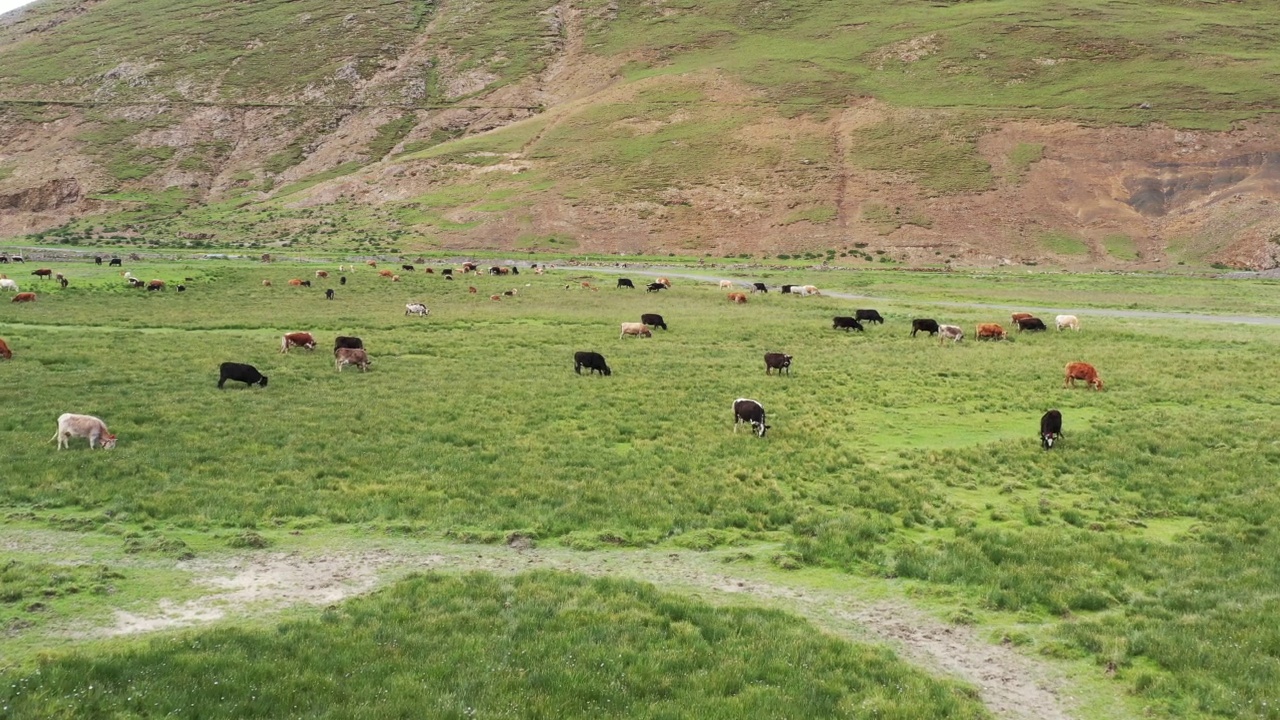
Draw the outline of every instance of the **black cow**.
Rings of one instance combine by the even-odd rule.
[[[855,318],[859,321],[871,323],[883,324],[884,320],[876,310],[872,309],[860,309],[855,311]]]
[[[641,322],[650,327],[659,327],[666,331],[667,328],[667,323],[663,320],[661,315],[655,315],[652,313],[646,313],[640,316],[640,322]]]
[[[662,283],[655,282],[650,284],[646,287],[647,292],[655,293],[668,288]]]
[[[497,266],[492,266],[489,270],[489,274],[496,276],[501,274],[501,268]]]
[[[327,300],[333,300],[335,296],[335,290],[331,289],[326,289],[325,294]]]
[[[122,261],[118,258],[112,258],[107,265],[110,267],[118,267],[122,266]]]
[[[405,264],[406,265],[402,265],[402,270],[411,272],[415,269],[413,265]]]
[[[10,261],[7,255],[0,255],[0,264],[8,264]]]
[[[25,264],[25,259],[21,256],[12,256],[11,261],[15,263],[21,263]]]
[[[94,260],[96,265],[101,265],[102,263],[102,257],[98,256],[95,256]]]
[[[792,362],[793,356],[781,353],[767,353],[763,356],[766,368],[766,375],[770,374],[770,370],[777,370],[780,375],[785,368],[788,375],[790,374],[790,367]]]
[[[337,336],[335,340],[333,352],[336,357],[338,350],[343,348],[352,349],[365,349],[361,338],[352,336]]]
[[[753,285],[754,286],[753,293],[755,292],[768,293],[768,288],[764,283],[760,282],[754,282]]]
[[[442,275],[451,278],[453,274],[453,269],[448,268],[446,269],[442,269],[441,272]]]
[[[574,358],[574,367],[575,373],[580,374],[583,367],[587,367],[589,376],[594,371],[598,372],[603,376],[611,376],[611,371],[602,355],[596,352],[580,351],[575,353]]]
[[[838,316],[833,318],[833,329],[844,329],[848,331],[856,330],[860,332],[865,330],[857,318],[845,316]]]
[[[781,293],[786,294],[793,294],[793,288],[798,287],[790,284],[786,284],[781,286]]]
[[[347,279],[345,275],[339,277],[340,285],[344,285],[347,283]]]
[[[912,326],[911,336],[915,337],[918,331],[924,331],[931,335],[936,335],[939,331],[939,326],[935,319],[913,319]]]
[[[1042,416],[1040,424],[1040,433],[1043,448],[1047,450],[1053,447],[1055,440],[1063,435],[1062,430],[1062,415],[1057,409],[1051,409]]]
[[[62,289],[66,289],[69,285],[69,281],[64,277],[59,279],[60,285]],[[181,291],[181,287],[180,285],[179,291]]]
[[[246,386],[258,385],[265,388],[268,383],[268,377],[263,375],[252,365],[230,362],[225,362],[220,365],[220,377],[217,387],[221,390],[227,380],[237,381],[246,383]]]
[[[310,280],[303,280],[300,284],[301,286],[311,288],[312,284]]]
[[[176,286],[176,288],[177,292],[182,293],[180,292],[185,292],[186,288],[185,284],[180,284]]]
[[[519,274],[518,267],[513,266],[510,268],[512,276],[513,275],[517,275]]]
[[[1029,318],[1021,319],[1017,321],[1019,332],[1026,330],[1027,331],[1044,331],[1047,329],[1042,320],[1033,317]]]
[[[617,289],[626,288],[635,289],[633,283],[630,279],[624,278],[619,278],[617,281]]]
[[[733,406],[735,417],[734,432],[737,433],[739,423],[748,423],[759,437],[763,437],[769,427],[766,423],[766,417],[764,407],[758,402],[751,399],[740,398],[734,401]]]

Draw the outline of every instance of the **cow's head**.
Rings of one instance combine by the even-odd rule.
[[[260,387],[266,387],[268,383],[268,376],[262,376],[258,383]]]
[[[1042,445],[1045,450],[1052,448],[1057,437],[1056,433],[1050,432],[1042,433]]]
[[[115,447],[117,439],[117,435],[105,434],[101,439],[101,449],[111,449]]]
[[[766,432],[771,426],[769,426],[762,421],[751,421],[753,429],[759,437],[764,437]]]
[[[611,376],[611,372],[610,368],[607,367],[609,366],[605,366],[602,371],[603,375],[606,376]]]
[[[1103,391],[1103,381],[1098,377],[1094,377],[1090,382],[1093,388],[1098,391]]]

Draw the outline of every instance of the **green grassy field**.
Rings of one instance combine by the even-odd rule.
[[[73,286],[44,292],[35,304],[0,303],[0,332],[16,355],[4,364],[0,435],[7,461],[0,505],[10,516],[116,537],[160,558],[206,551],[197,538],[353,525],[384,533],[500,543],[513,534],[582,551],[620,546],[768,548],[768,562],[901,583],[960,622],[1027,623],[1043,628],[1012,639],[1031,653],[1112,667],[1116,683],[1162,717],[1275,718],[1274,687],[1280,687],[1277,537],[1268,524],[1278,509],[1275,400],[1277,327],[1088,317],[1081,333],[1020,334],[1012,342],[945,344],[907,334],[912,316],[961,324],[1007,320],[1007,312],[920,307],[924,301],[992,297],[994,283],[969,277],[827,272],[820,285],[902,297],[876,305],[888,322],[853,335],[831,330],[830,318],[858,306],[848,301],[769,294],[736,307],[712,286],[681,280],[663,294],[613,290],[613,276],[574,267],[545,276],[463,277],[452,283],[418,272],[393,285],[365,268],[309,289],[284,286],[289,277],[311,277],[316,265],[203,262],[129,265],[137,276],[187,282],[188,292],[147,293],[125,288],[116,272],[83,264],[66,268]],[[1207,281],[1173,278],[1014,276],[1011,293],[1032,304],[1060,290],[1166,310],[1212,293]],[[68,570],[35,562],[5,569],[9,623],[43,621],[24,609],[36,595],[56,612],[110,599],[65,589],[145,582],[92,567]],[[58,413],[98,414],[121,439],[111,452],[55,451],[50,440]],[[33,702],[78,709],[119,707],[114,699],[69,695],[70,678],[99,662],[94,654],[53,661]],[[280,632],[342,637],[361,613],[394,612],[380,595]],[[119,679],[121,669],[174,664],[183,643],[163,639],[95,669]],[[362,336],[375,363],[369,373],[335,372],[328,349],[338,334]],[[390,591],[443,599],[493,592],[491,581],[417,580]],[[1275,305],[1274,283],[1230,283],[1219,311],[1267,310]],[[730,404],[739,396],[763,401],[773,427],[764,440],[733,430]],[[268,388],[215,387],[218,362],[251,362],[271,378]],[[231,631],[204,662],[236,664],[249,647],[273,647],[269,636]],[[1106,392],[1062,389],[1062,366],[1076,359],[1098,366]],[[664,314],[671,329],[647,340],[618,340],[617,326],[645,312]],[[1051,406],[1063,410],[1067,439],[1051,453],[1039,449],[1038,417]],[[566,579],[519,580],[552,596],[622,592]],[[609,379],[574,375],[575,350],[602,351],[615,372]],[[311,330],[322,343],[315,353],[278,351],[281,332]],[[792,377],[765,377],[761,355],[770,350],[796,356]],[[920,692],[965,713],[971,705],[931,685]],[[428,319],[405,318],[403,305],[413,299],[429,304]],[[492,303],[489,294],[513,288],[520,294]],[[197,702],[206,696],[171,695],[164,702]],[[585,279],[605,288],[595,294],[577,287]],[[586,639],[551,640],[564,649]]]

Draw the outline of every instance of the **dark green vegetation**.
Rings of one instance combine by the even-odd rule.
[[[1267,390],[1278,382],[1276,327],[1083,317],[1084,331],[1017,335],[1012,342],[953,345],[907,335],[912,316],[962,324],[1008,319],[1004,312],[939,308],[925,301],[1022,293],[1031,304],[1086,291],[1112,303],[1176,308],[1221,287],[1226,311],[1276,306],[1275,284],[1161,279],[1161,299],[1139,277],[928,277],[910,293],[889,273],[823,273],[820,286],[913,295],[916,302],[873,303],[889,321],[858,336],[830,330],[830,318],[856,307],[848,301],[769,294],[735,307],[713,288],[682,280],[660,295],[612,289],[614,277],[577,268],[549,276],[461,277],[455,283],[414,272],[395,285],[364,268],[311,289],[283,287],[289,277],[311,277],[314,266],[207,263],[129,267],[142,278],[193,279],[186,294],[130,291],[108,270],[72,265],[73,286],[26,306],[0,303],[0,326],[16,357],[0,366],[8,391],[0,431],[8,462],[0,506],[83,519],[86,532],[138,532],[138,550],[174,557],[192,550],[174,535],[279,530],[356,522],[377,531],[495,542],[514,534],[585,550],[612,545],[761,546],[779,567],[808,566],[917,582],[921,595],[955,608],[956,617],[1049,623],[1050,629],[1022,640],[1031,652],[1114,664],[1117,681],[1165,717],[1275,718],[1280,538],[1269,525],[1277,512],[1278,424]],[[48,439],[63,410],[100,415],[121,439],[115,451],[54,451]],[[362,335],[375,362],[370,373],[334,372],[328,347],[337,334]],[[773,428],[765,441],[732,430],[731,401],[738,396],[763,401]],[[217,363],[250,362],[272,378],[267,389],[215,388]],[[618,340],[617,325],[644,312],[662,313],[672,329],[649,340]],[[1107,391],[1062,390],[1062,366],[1073,359],[1097,365]],[[1067,439],[1050,453],[1039,449],[1036,422],[1049,406],[1063,410]],[[602,351],[615,371],[611,379],[573,375],[574,350]],[[322,342],[317,352],[278,353],[281,332],[310,329]],[[765,377],[761,357],[766,350],[795,354],[794,377]],[[430,318],[404,318],[403,303],[425,300]],[[98,581],[86,567],[70,581],[83,588]],[[512,288],[520,294],[494,303],[487,295]],[[584,278],[605,288],[594,294],[576,286]]]
[[[0,702],[13,717],[152,717],[173,713],[232,718],[326,717],[550,718],[609,717],[652,718],[834,717],[865,713],[884,718],[986,718],[980,704],[958,687],[930,679],[881,650],[857,647],[816,634],[807,625],[775,611],[717,610],[628,581],[590,580],[561,574],[537,573],[509,579],[481,575],[417,577],[326,611],[320,618],[286,623],[273,630],[233,629],[181,634],[98,655],[80,653],[42,663],[39,674],[6,678]]]

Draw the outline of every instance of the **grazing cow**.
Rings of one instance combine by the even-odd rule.
[[[166,284],[163,280],[154,279],[147,283],[147,291],[161,291],[165,290]]]
[[[36,302],[36,294],[32,292],[22,292],[15,295],[11,302],[15,303]]]
[[[821,294],[818,289],[814,286],[810,285],[806,285],[801,288],[801,296],[818,296]]]
[[[746,304],[748,301],[746,293],[730,293],[726,296],[728,300],[736,304]]]
[[[272,285],[271,280],[267,279],[263,279],[261,284],[265,287],[271,287]]]
[[[1016,312],[1011,314],[1011,319],[1013,324],[1016,325],[1022,320],[1027,319],[1034,317],[1033,314],[1024,312]]]
[[[315,277],[319,279],[325,279],[329,277],[329,273],[324,270],[316,270],[315,273]]]
[[[290,347],[302,347],[308,350],[315,350],[316,342],[312,335],[306,332],[295,332],[282,335],[281,353],[287,353]]]
[[[468,293],[470,294],[474,294],[478,293],[478,289],[477,288],[473,286],[469,286],[468,289]]]
[[[855,311],[855,318],[862,322],[883,324],[884,320],[882,316],[875,309],[860,309]]]
[[[120,258],[113,258],[108,262],[108,267],[122,267],[122,262]]]
[[[140,289],[146,287],[146,283],[136,278],[131,277],[126,279],[130,286],[136,288]]]
[[[1055,323],[1058,331],[1060,331],[1067,327],[1069,327],[1078,332],[1080,329],[1080,323],[1078,318],[1073,315],[1058,315],[1055,319]]]
[[[303,281],[300,279],[295,278],[288,281],[288,285],[297,287],[302,285]]]
[[[30,274],[36,276],[41,279],[46,279],[53,275],[53,270],[45,268],[41,268],[34,271]]]
[[[347,279],[345,275],[339,277],[339,279],[340,285],[344,285],[347,283]]]
[[[394,275],[393,271],[387,269],[383,269],[378,272],[378,276],[389,278]]]
[[[539,275],[543,275],[545,271],[543,267],[541,266],[536,266],[535,264],[534,269],[535,274]]]
[[[768,290],[767,286],[761,282],[754,282],[752,292],[754,293],[758,292],[767,294]]]
[[[936,335],[939,331],[939,324],[934,319],[913,319],[912,326],[911,337],[916,337],[918,331],[924,331],[930,335]]]
[[[62,281],[67,279],[66,276],[61,273],[53,273],[53,279],[59,282],[63,282]]]
[[[833,329],[844,329],[848,331],[856,330],[860,332],[864,331],[864,327],[856,318],[847,316],[838,316],[833,318]]]
[[[1062,436],[1062,414],[1056,409],[1051,409],[1042,416],[1040,423],[1040,434],[1043,448],[1047,450],[1052,448],[1057,438]]]
[[[94,260],[96,265],[102,265],[102,257],[98,256],[95,256]]]
[[[798,286],[787,284],[781,286],[780,292],[783,294],[794,294],[794,291]]]
[[[733,281],[727,280],[720,280],[719,283],[719,289],[732,289],[734,285]]]
[[[69,280],[64,277],[59,279],[60,287],[65,290],[69,284]],[[180,288],[181,291],[181,285]]]
[[[490,296],[490,300],[493,301],[500,301],[502,297],[501,295],[495,294]]]
[[[91,449],[99,446],[103,449],[112,449],[116,444],[117,437],[109,433],[106,424],[99,418],[92,416],[69,413],[64,413],[58,417],[58,426],[55,435],[50,441],[57,441],[59,450],[70,447],[70,437],[82,437],[87,438]]]
[[[365,262],[366,265],[372,268],[376,268],[377,266],[377,262],[373,260],[369,260]]]
[[[340,373],[344,365],[356,365],[361,372],[367,372],[370,362],[367,353],[364,349],[340,348],[335,351],[335,370]]]
[[[8,360],[12,358],[12,352],[5,341],[2,339],[0,339],[0,356],[4,359]]]
[[[309,288],[312,286],[312,282],[309,280],[302,280],[300,284],[302,287],[306,287]]]
[[[406,264],[405,264],[401,266],[403,271],[411,272],[415,269],[414,265]]]
[[[957,343],[963,339],[964,335],[962,328],[954,325],[939,325],[939,333],[940,345],[945,339],[950,339]]]
[[[405,314],[407,316],[411,314],[420,317],[425,317],[429,314],[429,310],[423,303],[410,303],[405,306],[406,309]]]
[[[227,380],[242,382],[248,387],[255,385],[266,387],[268,383],[268,377],[263,375],[252,365],[232,362],[223,362],[219,368],[220,377],[217,386],[221,390]]]
[[[763,356],[766,368],[766,375],[770,374],[770,370],[777,370],[780,376],[784,368],[789,376],[791,367],[793,356],[781,353],[767,353]]]
[[[766,432],[769,427],[766,423],[766,418],[763,406],[757,401],[751,399],[739,398],[734,401],[733,406],[735,418],[734,429],[735,435],[741,422],[750,425],[757,436],[764,437]]]
[[[394,282],[400,282],[401,280],[400,276],[398,275],[393,275],[391,279],[393,283]]]
[[[0,254],[0,264],[7,264],[10,262],[8,257],[9,256]]]
[[[453,269],[449,268],[440,270],[443,276],[452,277],[453,273]]]
[[[7,290],[11,290],[15,292],[19,292],[19,287],[14,280],[6,278],[0,278],[0,289]]]
[[[619,289],[625,288],[636,289],[631,279],[624,278],[618,278],[616,288]]]
[[[651,327],[659,327],[665,331],[668,329],[666,324],[662,316],[657,314],[641,314],[641,322]]]
[[[639,338],[646,337],[652,337],[652,333],[649,327],[643,323],[625,322],[621,324],[621,333],[619,339],[623,339],[630,334]]]
[[[655,282],[647,285],[646,290],[647,292],[654,293],[658,292],[662,290],[667,289],[667,286],[661,283]]]
[[[451,275],[449,275],[444,277],[444,279],[448,281],[453,281],[454,279],[455,278]]]
[[[25,259],[21,256],[12,256],[11,261],[15,263],[21,263],[25,264]]]
[[[181,293],[186,291],[186,287],[183,283],[176,286],[177,292]],[[66,286],[66,282],[64,279],[64,289]],[[329,291],[330,293],[333,291]]]
[[[671,282],[668,278],[664,277],[658,277],[656,282],[663,285],[669,290],[671,286]]]
[[[1025,318],[1018,321],[1018,331],[1043,331],[1047,330],[1046,326],[1040,319],[1032,317],[1033,318]]]
[[[519,273],[518,267],[514,266],[510,268],[510,271],[512,275],[518,275]]]
[[[1074,387],[1075,380],[1083,380],[1092,388],[1099,391],[1103,390],[1103,382],[1098,375],[1097,369],[1088,363],[1080,362],[1070,362],[1065,367],[1065,372],[1064,387]]]
[[[364,349],[364,345],[361,338],[353,336],[337,336],[335,340],[333,352],[336,358],[338,350],[343,348],[354,349]]]
[[[427,274],[434,274],[434,270],[432,268],[428,267],[424,269],[424,273]]]
[[[611,376],[611,371],[602,355],[596,352],[580,351],[575,353],[574,358],[574,369],[576,374],[580,374],[583,367],[587,368],[589,376],[592,372],[598,372],[603,376]]]
[[[979,340],[1002,340],[1007,339],[1007,332],[999,324],[993,323],[981,323],[977,325],[976,338]]]
[[[513,290],[503,291],[502,295],[509,297],[513,297],[518,293],[518,289],[511,289]]]
[[[334,289],[330,288],[331,289],[326,289],[325,294],[327,300],[333,300],[335,297],[335,293]]]

